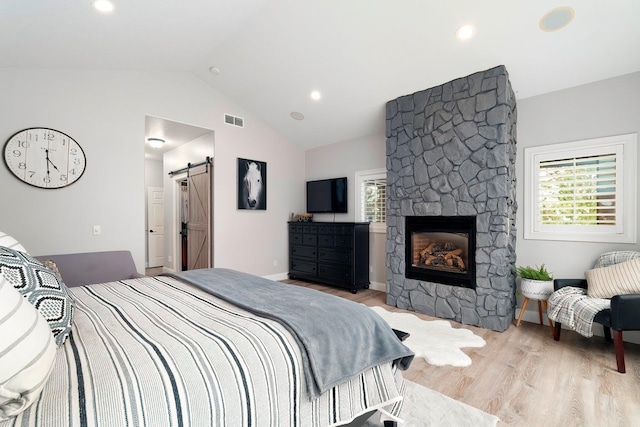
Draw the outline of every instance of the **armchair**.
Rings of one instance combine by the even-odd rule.
[[[622,373],[626,373],[624,355],[623,331],[636,330],[640,330],[640,294],[614,295],[610,301],[610,308],[598,312],[593,321],[603,325],[605,340],[608,342],[612,342],[611,329],[613,329],[613,340],[618,372]],[[554,282],[554,291],[568,286],[588,289],[587,279],[556,279]],[[559,342],[561,331],[561,323],[555,322],[554,340]]]

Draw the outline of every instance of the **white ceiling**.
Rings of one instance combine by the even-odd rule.
[[[504,63],[519,99],[559,90],[640,70],[640,1],[636,0],[446,0],[118,0],[114,0],[115,11],[105,16],[93,10],[89,0],[59,1],[28,0],[4,0],[0,2],[0,68],[70,68],[128,70],[169,70],[191,72],[305,148],[348,140],[384,131],[384,108],[386,101]],[[576,17],[568,27],[558,32],[542,32],[538,22],[547,11],[560,6],[572,6]],[[463,23],[473,23],[477,29],[476,37],[463,43],[454,39],[455,30]],[[310,100],[309,93],[316,88],[324,95],[320,101]],[[306,115],[303,121],[294,121],[289,115],[294,110]],[[216,77],[208,71],[213,66],[222,71]]]
[[[152,116],[145,116],[145,138],[159,138],[166,142],[159,148],[154,148],[145,143],[145,158],[159,161],[162,160],[164,152],[170,151],[187,142],[192,141],[206,134],[212,133],[212,130]]]

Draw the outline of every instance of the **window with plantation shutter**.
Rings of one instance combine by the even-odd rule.
[[[376,232],[382,232],[386,231],[386,169],[377,169],[376,170],[362,171],[356,172],[356,183],[357,207],[356,212],[358,221],[366,222],[370,222],[370,230]]]
[[[525,238],[534,239],[635,243],[636,206],[635,187],[636,135],[632,134],[538,147],[525,148],[525,200],[530,203],[525,212]]]

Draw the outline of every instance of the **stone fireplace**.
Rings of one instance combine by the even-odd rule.
[[[515,222],[517,206],[515,199],[516,101],[504,66],[498,66],[442,85],[389,101],[386,110],[387,154],[387,302],[391,305],[425,314],[500,331],[506,330],[514,319],[515,303],[515,253],[516,235]]]

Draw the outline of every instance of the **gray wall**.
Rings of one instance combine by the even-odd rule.
[[[544,263],[556,278],[566,277],[583,278],[585,270],[591,269],[595,261],[601,253],[613,250],[640,250],[640,241],[634,244],[530,240],[524,240],[524,211],[528,203],[524,198],[524,148],[529,147],[630,133],[640,133],[640,72],[622,76],[518,101],[518,112],[517,199],[519,207],[517,222],[518,231],[517,242],[517,265],[539,265]],[[535,305],[525,312],[526,319],[537,321],[537,309]],[[630,183],[637,189],[637,183]],[[519,306],[523,299],[519,296]]]
[[[529,147],[630,133],[640,133],[640,72],[548,94],[519,100],[518,105],[517,202],[519,206],[517,223],[518,227],[518,241],[517,245],[518,265],[532,265],[544,263],[556,277],[583,277],[583,272],[592,267],[596,259],[601,253],[612,250],[640,250],[640,242],[632,244],[525,240],[523,235],[524,229],[524,211],[528,202],[524,198],[524,148]],[[637,189],[637,183],[630,183]]]
[[[190,73],[77,70],[0,70],[0,135],[5,140],[21,129],[37,126],[50,127],[67,133],[78,141],[87,155],[87,170],[80,180],[67,188],[56,190],[43,190],[25,185],[12,176],[5,166],[0,167],[0,198],[3,208],[0,212],[0,230],[14,236],[34,255],[125,249],[132,250],[138,271],[145,271],[145,169],[144,146],[145,116],[150,115],[214,130],[216,161],[214,173],[214,226],[215,266],[237,269],[264,276],[286,275],[288,254],[286,222],[290,211],[302,211],[304,204],[304,151],[254,116]],[[267,161],[269,174],[268,211],[243,212],[236,209],[237,157]],[[243,129],[223,124],[224,112],[246,118]],[[91,236],[92,225],[102,225],[102,236]],[[247,262],[247,247],[251,248],[251,262]]]
[[[598,255],[609,250],[640,250],[640,243],[626,244],[525,240],[523,234],[523,214],[526,203],[523,199],[524,166],[523,148],[527,147],[628,133],[640,132],[640,72],[530,98],[518,99],[517,150],[516,172],[517,180],[517,201],[519,206],[517,218],[517,265],[538,264],[545,263],[556,277],[583,277],[584,271],[591,268]],[[306,179],[314,179],[344,175],[352,177],[354,171],[364,169],[385,168],[385,135],[381,134],[306,151]],[[384,255],[384,246],[372,246],[372,259],[382,259],[378,251]],[[350,213],[341,218],[337,215],[336,220],[344,221],[353,220],[353,208],[350,204]],[[524,318],[534,320],[537,316],[535,304]],[[372,276],[372,280],[385,282],[382,276]]]
[[[347,214],[314,214],[314,221],[356,221],[355,216],[355,171],[385,168],[386,148],[386,138],[384,134],[376,134],[357,139],[312,149],[306,151],[306,180],[313,180],[346,176],[348,180],[349,187],[348,192],[349,205]],[[371,232],[370,237],[370,268],[374,271],[370,273],[371,289],[385,290],[386,286],[385,246],[387,234]]]

